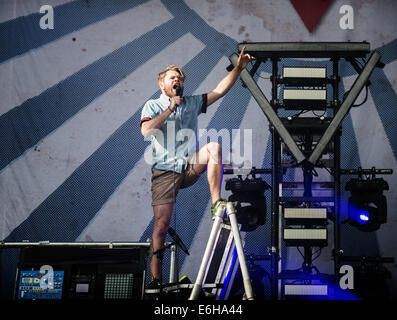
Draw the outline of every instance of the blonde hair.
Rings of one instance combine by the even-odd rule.
[[[170,71],[174,71],[178,72],[181,76],[181,80],[184,81],[185,77],[185,75],[181,67],[180,67],[176,65],[169,65],[165,70],[158,74],[158,80],[159,84],[163,80],[166,75],[167,72]]]

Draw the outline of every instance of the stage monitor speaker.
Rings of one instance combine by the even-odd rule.
[[[17,275],[14,295],[15,299],[32,300],[64,300],[75,299],[116,300],[123,299],[142,300],[145,278],[147,249],[137,247],[133,248],[92,248],[70,247],[29,247],[20,249],[20,258],[18,264]]]

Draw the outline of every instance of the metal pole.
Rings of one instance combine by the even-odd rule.
[[[0,248],[11,248],[34,247],[38,246],[41,247],[100,247],[105,248],[126,247],[145,247],[149,248],[151,243],[129,242],[51,242],[47,241],[33,242],[25,241],[27,242],[0,242]],[[170,245],[168,241],[165,245],[166,247]]]
[[[244,287],[247,300],[254,300],[254,295],[250,278],[246,262],[242,244],[239,231],[237,220],[235,212],[235,203],[231,202],[227,202],[226,207],[226,211],[228,215],[231,225],[235,243],[237,251],[239,261],[242,274],[243,282]]]
[[[215,214],[215,219],[213,225],[207,245],[204,254],[198,273],[197,277],[192,290],[189,300],[196,300],[198,299],[201,287],[204,277],[208,262],[210,258],[219,228],[222,221],[225,211],[225,207],[222,203],[218,208]]]
[[[271,213],[271,278],[272,276],[271,287],[272,299],[276,300],[278,296],[278,271],[279,245],[278,241],[279,227],[278,218],[279,220],[279,178],[280,146],[279,135],[278,135],[275,127],[271,127],[272,135],[272,200]],[[277,100],[278,92],[277,87],[278,65],[278,59],[274,58],[272,61],[272,98],[271,103],[275,112],[277,112]]]
[[[340,178],[340,141],[342,129],[342,125],[337,132],[334,137],[334,209],[335,213],[334,228],[334,275],[339,275],[340,253],[340,198],[341,194],[340,183],[341,183]],[[339,97],[339,61],[336,57],[333,61],[333,88],[334,110],[334,115],[338,112],[340,104]]]
[[[178,249],[176,244],[172,244],[170,248],[170,268],[169,279],[169,283],[173,283],[178,281]]]
[[[2,255],[3,251],[1,247],[0,248],[0,300],[2,300],[3,296],[2,279],[2,270],[3,272],[2,267],[3,266]]]

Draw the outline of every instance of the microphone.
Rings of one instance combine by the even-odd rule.
[[[176,90],[176,94],[177,96],[181,96],[182,92],[181,91],[181,87],[177,85],[174,85],[174,87],[172,87]]]
[[[182,241],[176,233],[173,228],[169,227],[168,232],[176,244],[188,255],[190,255],[188,250]]]
[[[176,91],[176,96],[181,96],[182,94],[182,90],[180,86],[176,85],[173,86],[173,87]],[[176,105],[177,108],[179,105]]]
[[[176,90],[176,96],[181,96],[182,92],[180,91],[182,91],[180,86],[176,85],[174,85],[173,88],[174,89]],[[176,108],[180,106],[177,104],[175,104],[175,108],[174,112],[176,115]]]

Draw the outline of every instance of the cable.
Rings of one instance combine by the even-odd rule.
[[[368,84],[366,87],[366,94],[364,100],[359,104],[351,106],[353,107],[358,107],[362,105],[367,101],[368,95]]]
[[[269,80],[267,79],[272,79],[269,77],[265,77],[261,76],[256,73],[254,74],[260,78]]]
[[[325,113],[326,115],[326,110],[325,110],[322,115],[320,115],[316,114],[313,110],[312,112],[315,116],[319,118],[324,117]]]
[[[321,166],[323,167],[319,167],[325,169],[329,174],[333,176],[333,174],[331,170],[328,169],[330,168],[327,168],[323,162],[321,161],[323,160],[319,160],[318,163],[319,164],[323,165]]]
[[[256,71],[255,74],[253,74],[260,78],[265,79],[272,79],[270,77],[266,77],[260,76]],[[254,62],[250,61],[251,66],[253,67],[253,63]]]
[[[301,110],[301,111],[291,116],[292,119],[297,118],[299,115],[309,112],[309,110]]]
[[[322,248],[320,247],[319,249],[312,254],[312,262],[316,260],[321,254]],[[316,257],[313,258],[313,255],[317,253],[318,252],[319,252]]]
[[[302,257],[303,259],[304,257],[304,256],[300,250],[299,247],[296,247],[298,251]]]
[[[368,95],[368,85],[366,85],[366,94],[364,99],[360,104],[352,105],[352,107],[358,107],[362,105],[367,101]],[[351,90],[349,90],[345,92],[343,96],[343,100],[344,102],[346,98],[350,91]]]

